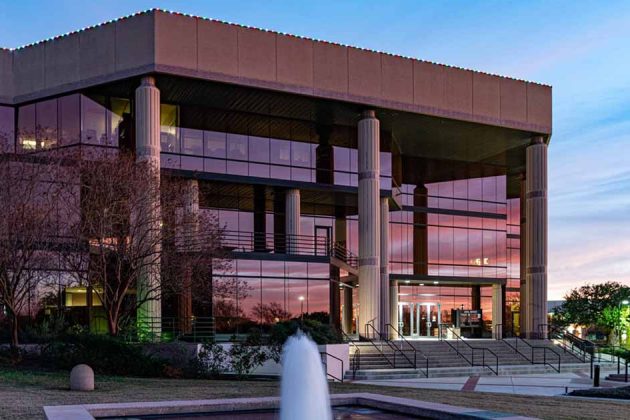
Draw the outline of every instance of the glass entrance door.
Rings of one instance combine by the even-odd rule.
[[[440,320],[440,304],[429,302],[399,302],[399,329],[404,337],[414,338],[429,337],[437,337]]]

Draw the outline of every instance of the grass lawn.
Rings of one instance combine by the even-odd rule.
[[[96,391],[89,393],[68,392],[67,372],[34,372],[0,368],[0,419],[33,419],[44,418],[42,407],[46,405],[117,402],[227,398],[257,396],[275,396],[279,394],[279,383],[271,381],[258,381],[154,379],[97,376]],[[505,412],[551,419],[630,419],[630,403],[604,401],[587,401],[557,397],[536,397],[483,393],[413,389],[347,384],[331,384],[331,393],[368,392]]]

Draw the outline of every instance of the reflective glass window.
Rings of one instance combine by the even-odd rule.
[[[100,103],[93,99],[83,95],[81,96],[82,120],[82,143],[91,144],[107,144],[107,129],[106,108]]]
[[[184,128],[180,128],[181,142],[181,148],[183,154],[199,156],[203,156],[203,146],[204,136],[203,131],[199,130]]]
[[[21,151],[33,151],[37,149],[37,141],[35,125],[36,121],[35,104],[23,106],[18,108],[18,146]]]
[[[227,158],[230,159],[243,160],[247,160],[248,156],[248,136],[243,135],[228,133],[227,136]]]
[[[57,144],[58,129],[57,124],[57,102],[56,98],[51,100],[44,101],[36,103],[36,129],[38,140],[38,146],[42,149],[48,149],[56,146]]]
[[[205,149],[205,156],[216,158],[226,158],[226,138],[227,134],[222,132],[208,131],[204,131]]]
[[[59,98],[58,102],[59,118],[59,141],[60,145],[67,145],[79,143],[81,135],[80,108],[80,95],[76,94]]]
[[[14,133],[15,131],[14,126],[15,122],[14,118],[15,110],[13,107],[6,107],[0,106],[0,153],[5,152],[13,152],[15,149]]]
[[[161,143],[161,152],[179,153],[180,151],[178,131],[179,119],[179,108],[175,105],[165,104],[161,104],[160,109],[161,131],[161,135],[160,139]]]

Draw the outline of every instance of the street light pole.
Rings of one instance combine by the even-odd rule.
[[[303,309],[304,301],[305,300],[304,296],[299,296],[298,300],[300,301],[301,311],[301,322],[303,325],[303,317],[304,313]]]

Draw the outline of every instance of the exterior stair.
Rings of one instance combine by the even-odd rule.
[[[557,372],[558,366],[561,372],[584,370],[590,369],[590,363],[584,361],[577,356],[548,340],[524,340],[511,338],[502,340],[478,339],[468,339],[464,341],[476,350],[471,350],[469,346],[455,340],[442,341],[438,340],[424,340],[392,341],[393,345],[401,349],[411,358],[412,353],[407,345],[413,346],[417,351],[417,369],[398,353],[396,354],[386,342],[355,342],[350,351],[354,354],[353,347],[360,349],[355,361],[358,365],[356,371],[353,365],[344,377],[348,379],[362,380],[420,378],[426,377],[426,358],[428,358],[428,377],[451,376],[494,375],[496,370],[501,375]],[[470,362],[473,358],[474,351],[474,367]],[[530,362],[533,354],[534,363]]]

